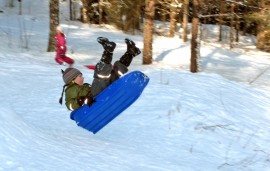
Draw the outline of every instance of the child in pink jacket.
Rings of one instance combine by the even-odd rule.
[[[56,29],[56,34],[55,38],[56,44],[56,54],[55,61],[59,64],[61,65],[65,63],[64,62],[70,65],[71,66],[74,62],[74,60],[69,57],[66,56],[66,49],[67,51],[66,44],[66,39],[65,35],[62,31],[60,26],[59,25]]]

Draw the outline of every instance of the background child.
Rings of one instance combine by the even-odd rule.
[[[67,47],[66,46],[66,37],[62,30],[60,26],[57,26],[56,31],[55,42],[56,40],[56,54],[55,61],[59,64],[61,65],[65,63],[64,62],[70,65],[71,66],[74,62],[74,60],[69,57],[66,56]]]

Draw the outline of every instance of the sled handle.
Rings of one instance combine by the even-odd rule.
[[[95,70],[95,65],[83,65],[87,68],[93,70]],[[114,66],[111,67],[114,68]]]
[[[89,69],[94,70],[95,70],[95,65],[83,65]]]

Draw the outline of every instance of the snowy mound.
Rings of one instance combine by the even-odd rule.
[[[69,119],[70,112],[64,106],[60,106],[58,102],[62,89],[63,83],[60,70],[67,67],[57,65],[54,60],[55,52],[46,52],[48,43],[49,23],[49,0],[22,0],[23,15],[18,15],[18,1],[13,1],[16,7],[8,8],[7,1],[0,1],[0,9],[5,12],[0,14],[0,90],[1,95],[0,108],[0,170],[11,171],[79,171],[83,170],[110,171],[269,171],[270,151],[270,101],[269,92],[270,60],[269,53],[262,53],[257,50],[252,37],[240,36],[240,41],[236,49],[227,49],[216,41],[217,37],[214,31],[217,26],[203,26],[203,34],[205,42],[201,42],[201,62],[202,72],[194,74],[189,72],[190,56],[190,42],[184,43],[178,36],[174,38],[154,37],[153,48],[153,65],[142,65],[142,54],[135,58],[129,68],[130,71],[139,70],[148,75],[151,81],[137,101],[112,122],[95,135],[77,126],[75,122]],[[93,73],[82,65],[94,65],[99,61],[102,54],[102,46],[96,42],[96,38],[102,35],[116,42],[117,46],[112,61],[118,60],[126,51],[125,38],[130,38],[143,50],[143,37],[139,35],[128,35],[113,28],[108,29],[68,20],[69,1],[61,1],[61,11],[60,22],[67,37],[68,55],[75,60],[75,67],[81,70],[85,78],[85,82],[92,83]]]

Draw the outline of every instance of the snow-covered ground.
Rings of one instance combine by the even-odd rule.
[[[240,42],[231,51],[226,44],[217,42],[217,28],[213,26],[203,26],[203,41],[201,45],[201,73],[189,73],[190,43],[184,43],[177,36],[174,38],[154,37],[153,52],[155,62],[151,65],[142,65],[142,55],[136,57],[129,69],[142,71],[149,76],[151,80],[141,96],[135,103],[95,135],[77,126],[75,122],[69,119],[69,111],[63,106],[59,105],[58,100],[61,94],[63,83],[60,71],[66,67],[57,65],[54,60],[55,53],[46,52],[48,40],[49,23],[48,6],[48,0],[23,0],[23,15],[18,15],[18,1],[12,9],[5,7],[6,1],[1,0],[0,9],[5,12],[0,14],[0,88],[1,92],[0,113],[0,170],[38,171],[42,170],[55,171],[80,170],[107,171],[213,171],[217,170],[226,171],[270,171],[270,100],[270,54],[256,50],[254,36],[240,37]],[[117,60],[127,50],[123,39],[127,37],[135,41],[138,47],[143,48],[143,37],[139,35],[128,35],[109,26],[100,27],[67,20],[68,17],[61,14],[61,24],[67,36],[68,55],[76,61],[74,66],[84,73],[85,81],[91,83],[93,72],[84,67],[85,64],[95,64],[99,60],[102,53],[102,47],[96,41],[97,36],[105,36],[117,43],[113,61]],[[68,1],[61,2],[62,11],[66,9]]]

